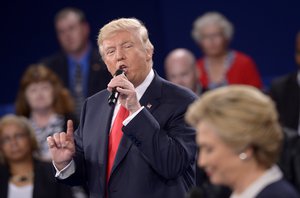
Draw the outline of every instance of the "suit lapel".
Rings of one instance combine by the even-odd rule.
[[[107,159],[108,137],[110,130],[111,126],[111,122],[114,109],[114,107],[109,106],[106,101],[106,103],[101,104],[102,106],[97,114],[98,115],[95,121],[94,121],[96,125],[95,129],[99,129],[103,128],[105,130],[102,132],[96,131],[97,134],[101,133],[100,138],[99,135],[94,136],[94,137],[99,137],[99,142],[98,140],[96,144],[96,146],[99,148],[97,149],[99,152],[99,163],[101,164],[105,164],[107,163]],[[104,128],[102,127],[105,126]]]
[[[162,79],[155,72],[155,76],[153,80],[140,100],[140,104],[143,106],[152,113],[159,104],[159,102],[158,98],[160,98],[161,94],[161,89]],[[123,135],[116,155],[111,174],[112,175],[115,170],[121,162],[123,160],[130,149],[132,145],[132,141],[124,135]]]

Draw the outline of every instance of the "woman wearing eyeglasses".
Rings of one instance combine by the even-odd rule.
[[[0,194],[0,198],[33,198],[42,197],[44,198],[63,197],[67,198],[72,197],[71,190],[66,186],[56,183],[52,172],[52,168],[50,163],[39,161],[36,157],[38,149],[37,142],[33,131],[26,119],[22,117],[11,115],[3,117],[0,121]]]

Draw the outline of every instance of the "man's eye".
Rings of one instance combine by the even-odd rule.
[[[123,46],[126,48],[131,48],[133,46],[130,44],[128,44]]]
[[[114,50],[109,50],[108,52],[107,50],[107,55],[110,55],[114,53]]]

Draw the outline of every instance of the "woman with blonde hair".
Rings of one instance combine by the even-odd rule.
[[[278,116],[274,104],[270,98],[262,93],[256,88],[244,85],[237,85],[220,88],[206,93],[201,98],[190,106],[186,115],[187,121],[197,129],[196,141],[199,147],[198,165],[204,169],[212,183],[215,184],[228,186],[232,191],[231,198],[251,198],[255,197],[260,198],[285,198],[283,197],[295,198],[299,196],[292,186],[288,182],[283,179],[282,173],[276,164],[280,151],[283,135],[278,120]]]
[[[0,179],[1,183],[0,192],[0,198],[25,198],[38,197],[49,198],[56,197],[60,198],[67,197],[72,197],[71,189],[61,184],[56,183],[52,171],[52,167],[51,163],[43,162],[39,160],[36,156],[38,152],[38,144],[35,138],[35,134],[27,119],[23,117],[12,115],[7,115],[0,120]]]
[[[68,90],[64,88],[60,80],[55,73],[43,65],[37,64],[33,65],[30,65],[23,75],[17,97],[16,102],[16,114],[28,117],[33,127],[40,147],[41,157],[45,160],[50,161],[51,157],[46,140],[47,137],[57,132],[63,131],[65,128],[65,124],[68,119],[72,119],[75,123],[77,122],[73,113],[74,107],[74,103]]]

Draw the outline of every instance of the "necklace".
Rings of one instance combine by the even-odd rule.
[[[30,181],[32,181],[34,176],[33,172],[31,172],[24,175],[15,175],[11,177],[11,181],[14,183],[22,183]]]

